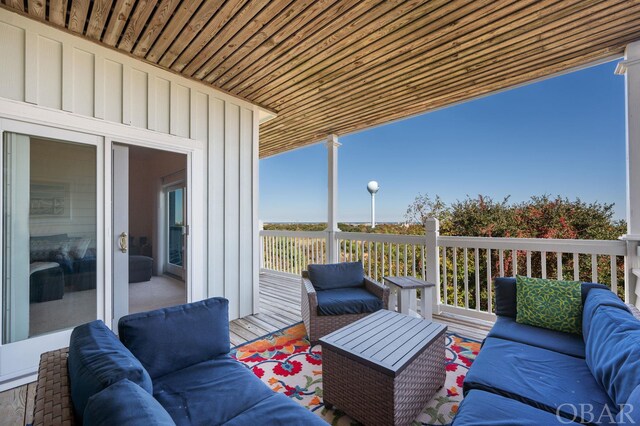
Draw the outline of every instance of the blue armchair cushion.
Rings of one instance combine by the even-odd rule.
[[[308,265],[309,278],[315,289],[319,291],[328,290],[339,288],[359,287],[363,285],[364,279],[364,270],[362,262],[348,262],[333,264],[314,264]]]
[[[123,379],[92,396],[86,405],[83,426],[90,426],[137,425],[176,426],[168,413],[152,396],[137,385],[127,379]]]
[[[177,425],[218,425],[230,420],[261,401],[274,395],[274,392],[259,379],[245,366],[225,354],[212,360],[202,362],[164,376],[154,381],[154,396],[169,413]],[[256,423],[261,425],[265,421]]]
[[[495,394],[478,390],[470,390],[464,398],[459,408],[451,426],[509,426],[574,425],[578,424],[566,419],[560,419],[554,414],[533,407],[518,401]]]
[[[125,378],[130,380],[148,393],[152,394],[153,388],[151,378],[141,364],[125,346],[120,342],[115,334],[100,320],[97,320],[77,327],[73,330],[70,340],[68,362],[68,369],[70,381],[71,394],[75,412],[81,420],[89,398],[111,385]]]
[[[514,318],[503,316],[499,316],[487,337],[496,337],[546,349],[572,356],[581,358],[585,358],[585,344],[582,336],[570,333],[566,333],[539,327],[517,323]]]
[[[640,384],[640,322],[631,313],[616,306],[601,305],[593,314],[586,342],[586,362],[595,379],[605,390],[614,402],[619,405],[627,402],[635,388]]]
[[[317,296],[318,306],[317,311],[318,315],[333,315],[354,314],[371,313],[379,310],[383,308],[383,301],[373,294],[367,291],[365,287],[352,287],[348,288],[342,288],[317,292]]]
[[[583,404],[591,404],[594,413],[610,412],[615,416],[619,410],[602,388],[595,380],[584,359],[562,354],[545,349],[497,338],[488,337],[464,380],[463,391],[465,395],[473,389],[495,393],[555,414],[557,410],[563,417],[576,421],[589,419],[575,418],[575,408]],[[601,424],[613,424],[613,418],[603,418]]]
[[[495,312],[497,316],[506,316],[516,318],[517,314],[517,299],[516,278],[512,277],[497,277],[494,281],[494,288],[496,301]],[[590,290],[595,288],[609,290],[607,286],[597,283],[581,283],[581,293],[582,303],[584,304]]]
[[[153,379],[200,362],[228,353],[230,348],[228,310],[228,300],[221,298],[211,298],[205,300],[177,306],[129,315],[120,319],[118,328],[120,338],[124,344],[140,361]]]

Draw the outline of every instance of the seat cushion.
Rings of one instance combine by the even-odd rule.
[[[590,291],[585,301],[583,308],[583,319],[582,323],[583,337],[585,341],[587,340],[592,318],[596,310],[601,306],[608,306],[617,308],[627,312],[629,312],[629,310],[622,300],[618,296],[608,289],[596,289]]]
[[[344,288],[317,292],[318,310],[318,315],[333,315],[354,314],[371,313],[379,310],[383,308],[383,303],[381,299],[369,292],[363,287],[357,288]]]
[[[221,298],[211,298],[202,301],[161,309],[129,315],[120,319],[118,328],[120,338],[147,370],[153,379],[197,363],[228,353],[230,348],[228,310],[228,300]]]
[[[341,288],[358,287],[362,286],[364,281],[364,270],[362,262],[348,262],[333,264],[314,264],[308,265],[309,278],[315,289],[319,291]]]
[[[215,359],[196,364],[186,368],[164,376],[154,381],[154,396],[167,411],[178,425],[202,425],[219,424],[229,421],[264,399],[271,396],[275,393],[265,385],[248,369],[243,365],[227,356],[222,356]]]
[[[73,330],[70,340],[68,362],[68,369],[70,381],[71,394],[75,412],[81,420],[89,398],[111,385],[123,379],[128,379],[150,394],[152,393],[152,381],[147,372],[140,363],[133,355],[106,326],[102,321],[98,320],[77,327]]]
[[[594,414],[606,411],[617,415],[618,409],[601,387],[594,379],[584,359],[562,354],[545,349],[493,337],[488,337],[476,358],[464,381],[463,390],[465,394],[473,389],[483,390],[504,396],[552,413],[558,412],[568,419],[576,420],[576,408],[583,404],[591,404]],[[601,424],[613,424],[613,418],[604,416]],[[588,424],[590,419],[579,418],[577,422],[583,420]]]
[[[273,393],[273,395],[261,401],[256,404],[224,424],[226,426],[241,426],[266,424],[268,419],[269,426],[287,426],[292,425],[327,426],[327,423],[318,416],[309,410],[303,407],[292,399],[280,393]]]
[[[625,404],[636,387],[640,385],[640,322],[631,313],[616,306],[608,306],[602,305],[593,313],[586,343],[586,362],[596,381],[601,385],[616,404]]]
[[[572,425],[579,424],[563,418],[559,419],[556,415],[499,395],[478,390],[470,390],[464,398],[454,418],[451,426],[511,426]]]
[[[83,425],[88,426],[138,425],[170,426],[175,424],[167,412],[152,396],[137,385],[128,380],[124,379],[108,387],[90,398],[85,409]]]
[[[581,358],[585,358],[585,346],[583,338],[579,335],[552,330],[518,323],[512,317],[497,317],[495,324],[489,333],[487,337],[494,337],[530,345]]]
[[[581,325],[582,317],[581,283],[577,281],[567,281],[543,279],[517,276],[517,311],[516,322],[569,333],[582,334],[582,329]]]

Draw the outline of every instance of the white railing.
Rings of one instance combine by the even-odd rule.
[[[320,231],[316,232],[312,231],[285,231],[264,230],[260,231],[261,265],[261,269],[275,271],[283,273],[299,275],[306,268],[308,264],[319,263],[327,263],[326,252],[327,232]]]
[[[494,296],[493,281],[495,277],[523,275],[536,277],[598,282],[609,285],[612,290],[624,298],[625,294],[625,266],[626,242],[615,240],[574,240],[472,237],[428,236],[335,232],[261,231],[262,269],[297,275],[310,263],[326,263],[329,238],[334,238],[336,246],[336,261],[362,261],[366,274],[379,282],[386,276],[411,276],[425,280],[429,277],[436,277],[437,310],[490,320],[494,318]],[[437,251],[427,246],[427,241],[437,241]],[[428,253],[437,253],[437,259],[427,259]],[[430,270],[428,265],[439,265],[436,271]]]
[[[535,277],[597,282],[609,285],[614,292],[624,298],[624,263],[626,252],[626,243],[616,240],[573,240],[459,237],[439,236],[438,240],[440,263],[440,310],[468,314],[473,311],[479,315],[473,315],[482,318],[493,313],[494,300],[493,281],[494,277],[523,275]]]
[[[380,282],[384,276],[411,276],[421,278],[426,278],[425,240],[424,236],[384,234],[359,233],[340,232],[336,234],[339,257],[338,261],[362,261],[367,275]]]

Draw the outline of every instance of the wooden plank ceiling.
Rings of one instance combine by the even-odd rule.
[[[640,39],[640,1],[554,0],[380,0],[352,1],[334,0],[93,0],[2,0],[3,6],[83,36],[169,70],[203,82],[277,112],[278,117],[261,125],[260,155],[264,157],[323,140],[329,133],[344,134],[423,112],[623,53],[625,44]]]

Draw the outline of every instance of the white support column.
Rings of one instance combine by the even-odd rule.
[[[337,217],[338,207],[338,148],[340,144],[336,135],[329,135],[326,143],[328,154],[328,198],[327,235],[327,242],[326,246],[327,252],[327,263],[334,263],[338,262],[338,250],[336,238],[336,232],[339,232]]]
[[[429,288],[432,292],[432,297],[433,313],[439,313],[440,295],[440,261],[438,244],[439,228],[439,221],[435,218],[430,218],[426,220],[425,227],[425,233],[426,239],[425,243],[426,253],[426,281],[435,284],[435,286]]]
[[[625,52],[625,60],[619,63],[615,74],[625,74],[626,110],[626,158],[627,180],[627,209],[626,213],[627,227],[627,234],[624,238],[627,242],[627,255],[625,265],[625,298],[627,302],[640,305],[640,285],[638,285],[638,278],[633,272],[637,272],[640,267],[640,258],[638,254],[638,241],[640,241],[640,42],[635,42],[628,45]]]

